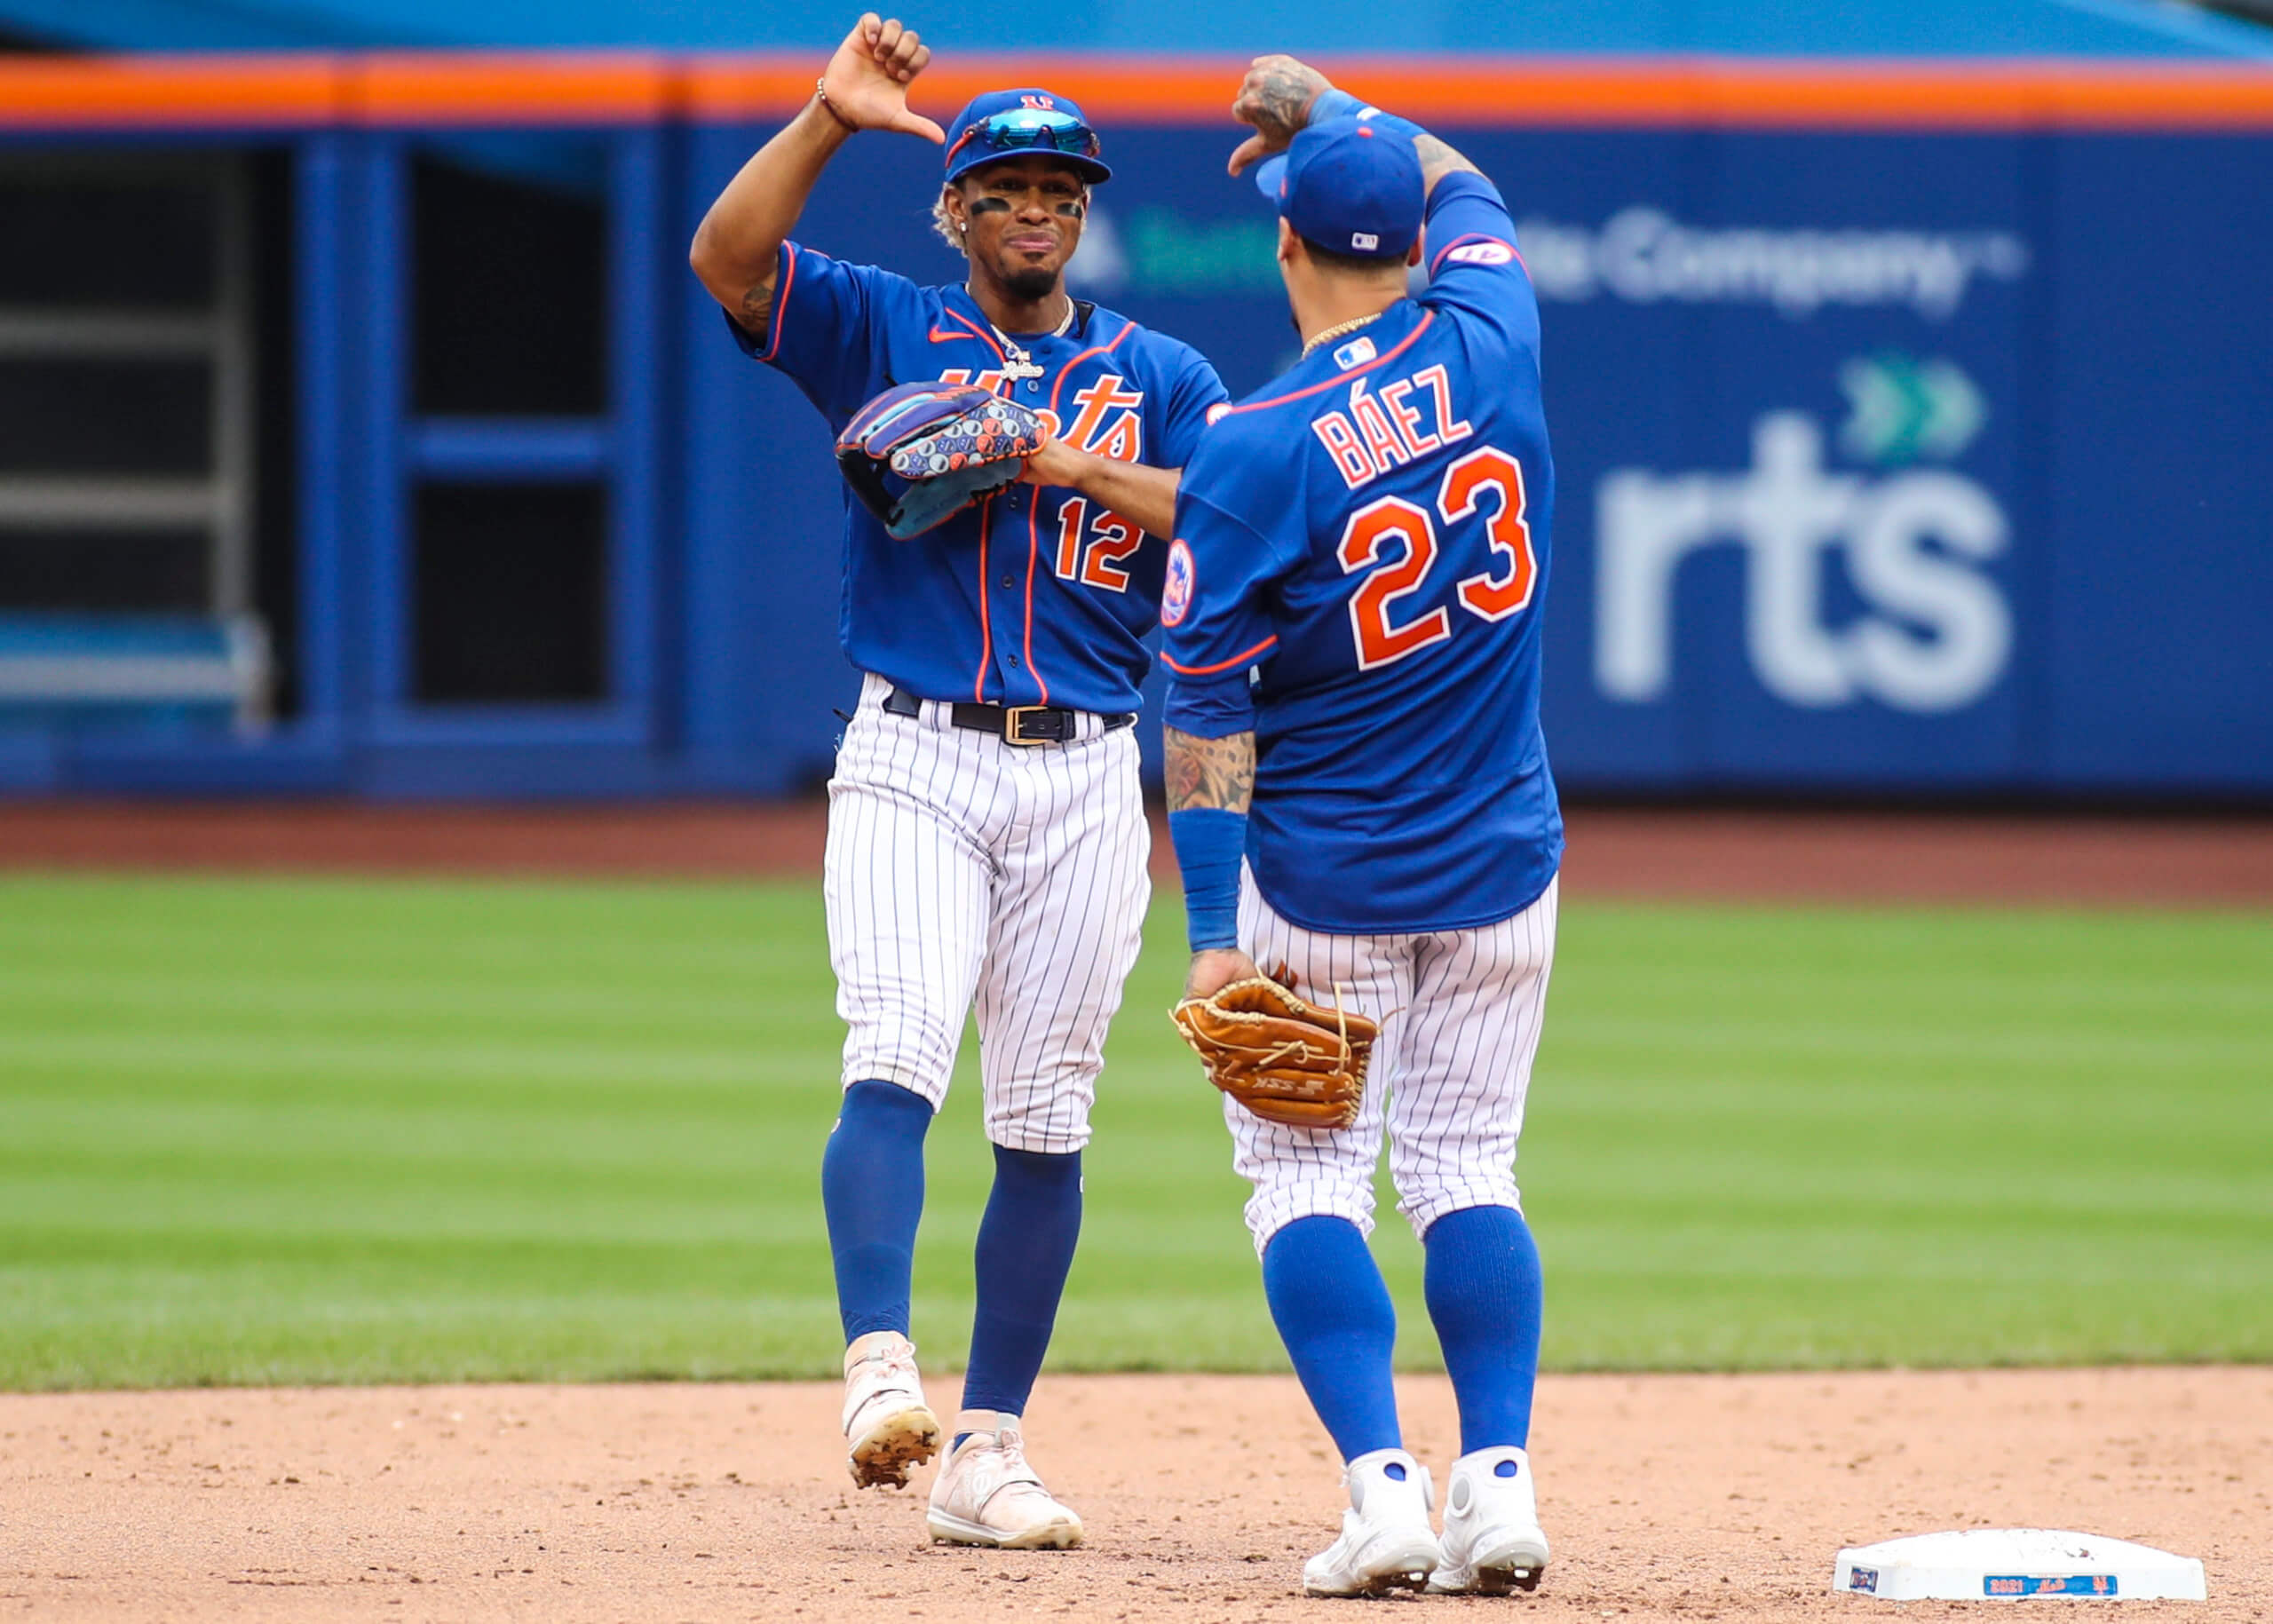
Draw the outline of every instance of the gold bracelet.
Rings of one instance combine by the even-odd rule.
[[[817,77],[814,95],[819,103],[842,128],[849,133],[858,133],[861,127],[847,118],[836,108],[827,95],[825,75]]]

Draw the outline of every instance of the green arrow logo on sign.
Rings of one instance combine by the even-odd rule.
[[[1841,445],[1851,456],[1882,465],[1906,463],[1923,456],[1946,460],[1960,455],[1978,435],[1987,415],[1981,392],[1955,363],[1940,358],[1921,361],[1898,353],[1884,352],[1848,360],[1840,369],[1839,383],[1849,400],[1851,413],[1840,432]]]

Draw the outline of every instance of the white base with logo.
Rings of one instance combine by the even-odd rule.
[[[1835,1593],[1873,1596],[1889,1600],[1938,1599],[2012,1600],[2038,1597],[2084,1600],[2206,1599],[2203,1563],[2129,1541],[2079,1533],[2042,1529],[1976,1529],[1913,1536],[1840,1551],[1831,1585]]]

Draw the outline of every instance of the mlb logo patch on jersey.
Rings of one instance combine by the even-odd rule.
[[[1160,622],[1164,627],[1174,628],[1181,624],[1191,610],[1196,582],[1194,558],[1188,544],[1180,539],[1174,542],[1168,555],[1160,609]]]
[[[1369,337],[1359,337],[1339,347],[1332,355],[1338,368],[1346,370],[1373,360],[1377,355],[1376,346]]]

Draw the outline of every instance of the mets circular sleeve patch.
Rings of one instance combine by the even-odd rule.
[[[1160,612],[1160,622],[1164,627],[1173,628],[1182,623],[1191,609],[1196,583],[1194,558],[1187,543],[1179,539],[1174,542],[1168,555]]]

